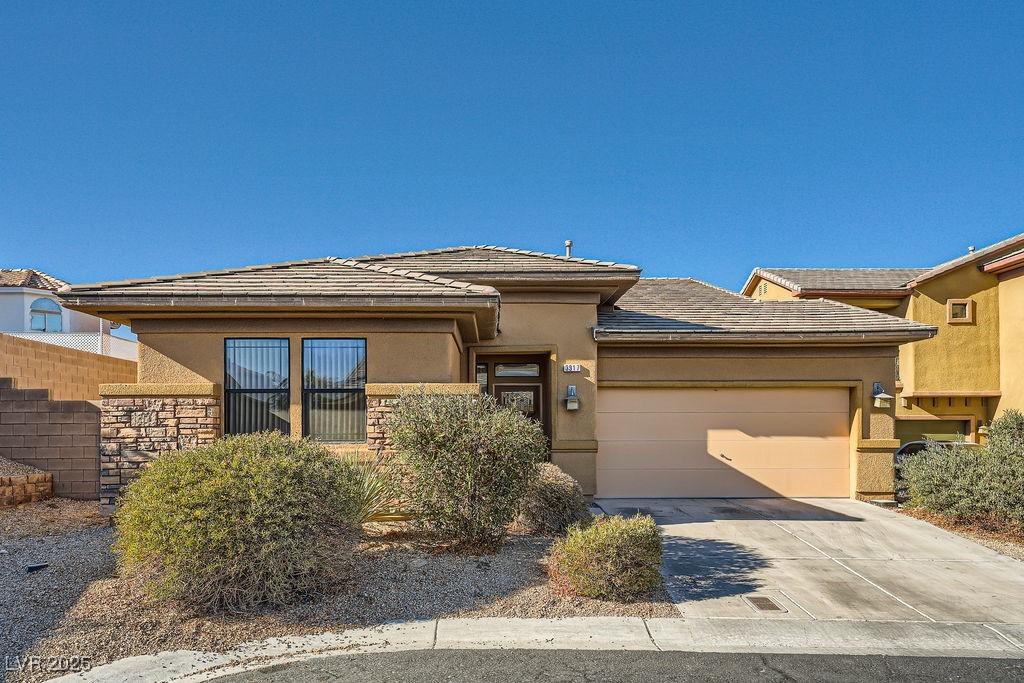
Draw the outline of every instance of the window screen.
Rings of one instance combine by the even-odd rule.
[[[366,437],[366,407],[365,394],[366,372],[366,344],[364,339],[305,339],[303,343],[303,405],[304,435],[326,442],[349,442],[364,441]]]
[[[287,339],[225,339],[225,392],[226,406],[225,433],[236,434],[276,430],[288,435],[290,429],[289,408],[289,348]]]

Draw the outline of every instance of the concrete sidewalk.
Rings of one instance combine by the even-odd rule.
[[[62,683],[87,681],[97,683],[193,683],[282,663],[340,655],[438,649],[653,650],[664,651],[775,653],[1009,658],[1024,659],[1024,625],[974,623],[762,620],[758,619],[655,619],[594,617],[559,619],[444,619],[355,629],[339,632],[246,643],[227,653],[176,651],[124,659],[86,672],[56,679]]]

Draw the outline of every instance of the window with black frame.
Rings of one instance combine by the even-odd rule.
[[[237,434],[277,430],[287,435],[290,430],[289,405],[289,339],[252,338],[248,339],[225,339],[225,434]]]
[[[366,342],[362,339],[303,339],[303,435],[325,442],[353,442],[366,441],[366,404],[365,395],[366,373]]]

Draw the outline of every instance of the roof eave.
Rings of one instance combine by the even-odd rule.
[[[732,333],[726,332],[694,333],[660,330],[639,331],[595,328],[594,337],[597,342],[674,344],[679,345],[788,345],[886,345],[902,344],[931,338],[938,332],[936,327],[929,327],[921,329],[883,332],[874,331],[825,333],[803,332],[768,333]]]
[[[912,290],[906,287],[901,288],[875,289],[868,288],[854,289],[801,289],[798,294],[799,298],[903,298],[909,296]]]

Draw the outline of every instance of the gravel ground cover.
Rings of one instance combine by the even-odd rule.
[[[41,473],[42,470],[10,460],[6,458],[0,457],[0,476],[21,476],[29,474],[34,474]]]
[[[920,508],[901,507],[897,509],[901,513],[929,523],[985,546],[995,551],[1019,561],[1024,561],[1024,530],[1006,525],[988,524],[981,521],[973,522],[958,521]]]
[[[108,525],[108,519],[101,514],[98,503],[94,501],[81,501],[62,498],[54,498],[49,500],[7,508],[0,508],[0,543],[5,539],[63,534],[71,531],[84,530]]]
[[[68,590],[55,590],[51,599],[30,607],[39,616],[20,616],[16,637],[10,641],[21,652],[41,656],[89,655],[94,666],[124,657],[173,649],[226,650],[242,642],[277,636],[313,633],[388,622],[451,616],[473,617],[494,616],[527,617],[608,616],[680,617],[679,613],[662,589],[648,600],[627,605],[560,596],[548,588],[543,562],[551,538],[512,535],[499,554],[475,556],[449,552],[429,537],[395,524],[369,527],[353,563],[349,582],[334,593],[288,609],[243,616],[197,614],[177,606],[157,604],[147,598],[140,581],[117,577],[109,547],[110,529],[95,529],[35,540],[41,547],[66,547],[76,559],[67,566],[77,568],[77,580],[46,578],[49,569],[30,576],[16,570],[0,576],[0,595],[13,595],[19,581],[42,587],[69,584]],[[47,675],[34,675],[25,680],[43,680]],[[27,538],[6,543],[32,543]]]

